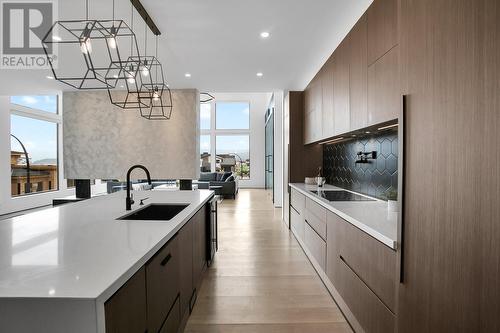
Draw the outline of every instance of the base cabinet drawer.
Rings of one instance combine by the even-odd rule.
[[[395,312],[395,304],[397,281],[397,257],[396,252],[335,214],[328,212],[328,243],[332,242],[332,248],[328,250],[328,255],[335,259],[340,255],[345,259],[362,280],[385,304],[391,311]],[[334,270],[329,269],[326,273],[335,274]]]
[[[147,328],[146,295],[146,278],[145,269],[143,266],[139,271],[124,284],[109,300],[105,302],[105,315],[106,321],[105,325],[106,329],[106,333],[130,333],[145,332]]]
[[[147,293],[147,299],[148,327],[151,332],[158,332],[162,325],[177,297],[179,292],[179,263],[178,238],[174,237],[169,243],[160,250],[146,265]]]
[[[304,240],[304,221],[302,217],[297,213],[293,207],[291,207],[290,210],[291,227],[295,233],[295,234],[299,239]]]
[[[291,191],[291,196],[290,203],[293,208],[300,214],[303,214],[303,212],[305,208],[305,196],[296,190],[292,188]]]
[[[306,207],[304,216],[307,223],[325,240],[327,239],[327,210],[313,201],[307,198],[306,201]]]
[[[159,333],[177,333],[178,330],[180,325],[181,319],[180,299],[178,298],[177,298],[164,323]]]
[[[319,264],[324,272],[326,268],[326,243],[315,231],[308,223],[304,223],[304,243],[307,248],[314,258]]]
[[[336,284],[337,289],[343,299],[366,333],[389,333],[394,332],[395,324],[395,316],[359,278],[355,273],[348,265],[348,263],[339,257],[338,262],[338,278]]]

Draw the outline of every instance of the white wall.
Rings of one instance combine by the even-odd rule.
[[[282,207],[283,203],[283,193],[282,189],[283,179],[283,91],[275,91],[272,98],[271,104],[274,108],[274,164],[273,168],[274,176],[274,182],[273,186],[274,190],[274,203],[275,207]]]
[[[265,188],[265,115],[272,93],[210,93],[215,97],[216,101],[250,101],[250,143],[251,175],[249,180],[240,180],[240,188]]]

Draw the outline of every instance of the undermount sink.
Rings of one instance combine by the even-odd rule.
[[[138,209],[127,215],[118,218],[118,220],[149,220],[166,221],[170,220],[180,213],[180,212],[190,205],[188,204],[150,204],[142,208]]]

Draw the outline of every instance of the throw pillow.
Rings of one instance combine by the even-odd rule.
[[[229,176],[225,181],[226,182],[231,182],[235,181],[235,179],[233,175]]]

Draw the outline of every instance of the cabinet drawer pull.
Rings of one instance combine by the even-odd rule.
[[[165,266],[171,258],[173,256],[169,253],[161,262],[161,266]]]
[[[363,285],[367,287],[370,291],[386,308],[389,311],[394,315],[396,314],[391,309],[378,295],[366,282],[346,261],[342,255],[338,255],[340,259],[346,267],[352,272],[357,279],[363,283]]]

